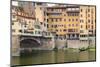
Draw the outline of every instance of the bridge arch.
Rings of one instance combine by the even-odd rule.
[[[20,42],[20,48],[30,48],[39,47],[40,45],[40,43],[35,39],[33,39],[29,38],[31,39],[24,38],[26,39],[21,39]]]

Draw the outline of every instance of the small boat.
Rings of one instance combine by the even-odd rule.
[[[86,48],[82,47],[84,48],[79,48],[80,51],[86,51],[88,49]]]

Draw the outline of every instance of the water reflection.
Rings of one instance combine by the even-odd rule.
[[[12,64],[15,65],[19,65],[34,64],[38,64],[53,63],[58,63],[62,62],[60,63],[64,62],[68,62],[83,61],[90,61],[95,60],[95,51],[88,51],[76,52],[64,50],[61,50],[57,51],[38,51],[34,53],[30,54],[26,55],[28,56],[13,57],[12,58]]]

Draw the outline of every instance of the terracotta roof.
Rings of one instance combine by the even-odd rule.
[[[34,17],[26,16],[22,15],[18,15],[17,13],[17,17],[18,16],[29,19],[37,19]]]

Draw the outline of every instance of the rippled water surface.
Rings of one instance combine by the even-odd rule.
[[[85,51],[79,52],[64,50],[60,50],[56,51],[36,51],[30,54],[24,55],[26,56],[12,57],[12,64],[15,65],[21,65],[34,64],[38,64],[53,63],[58,63],[69,62],[84,61],[94,61],[95,59],[95,51]]]

